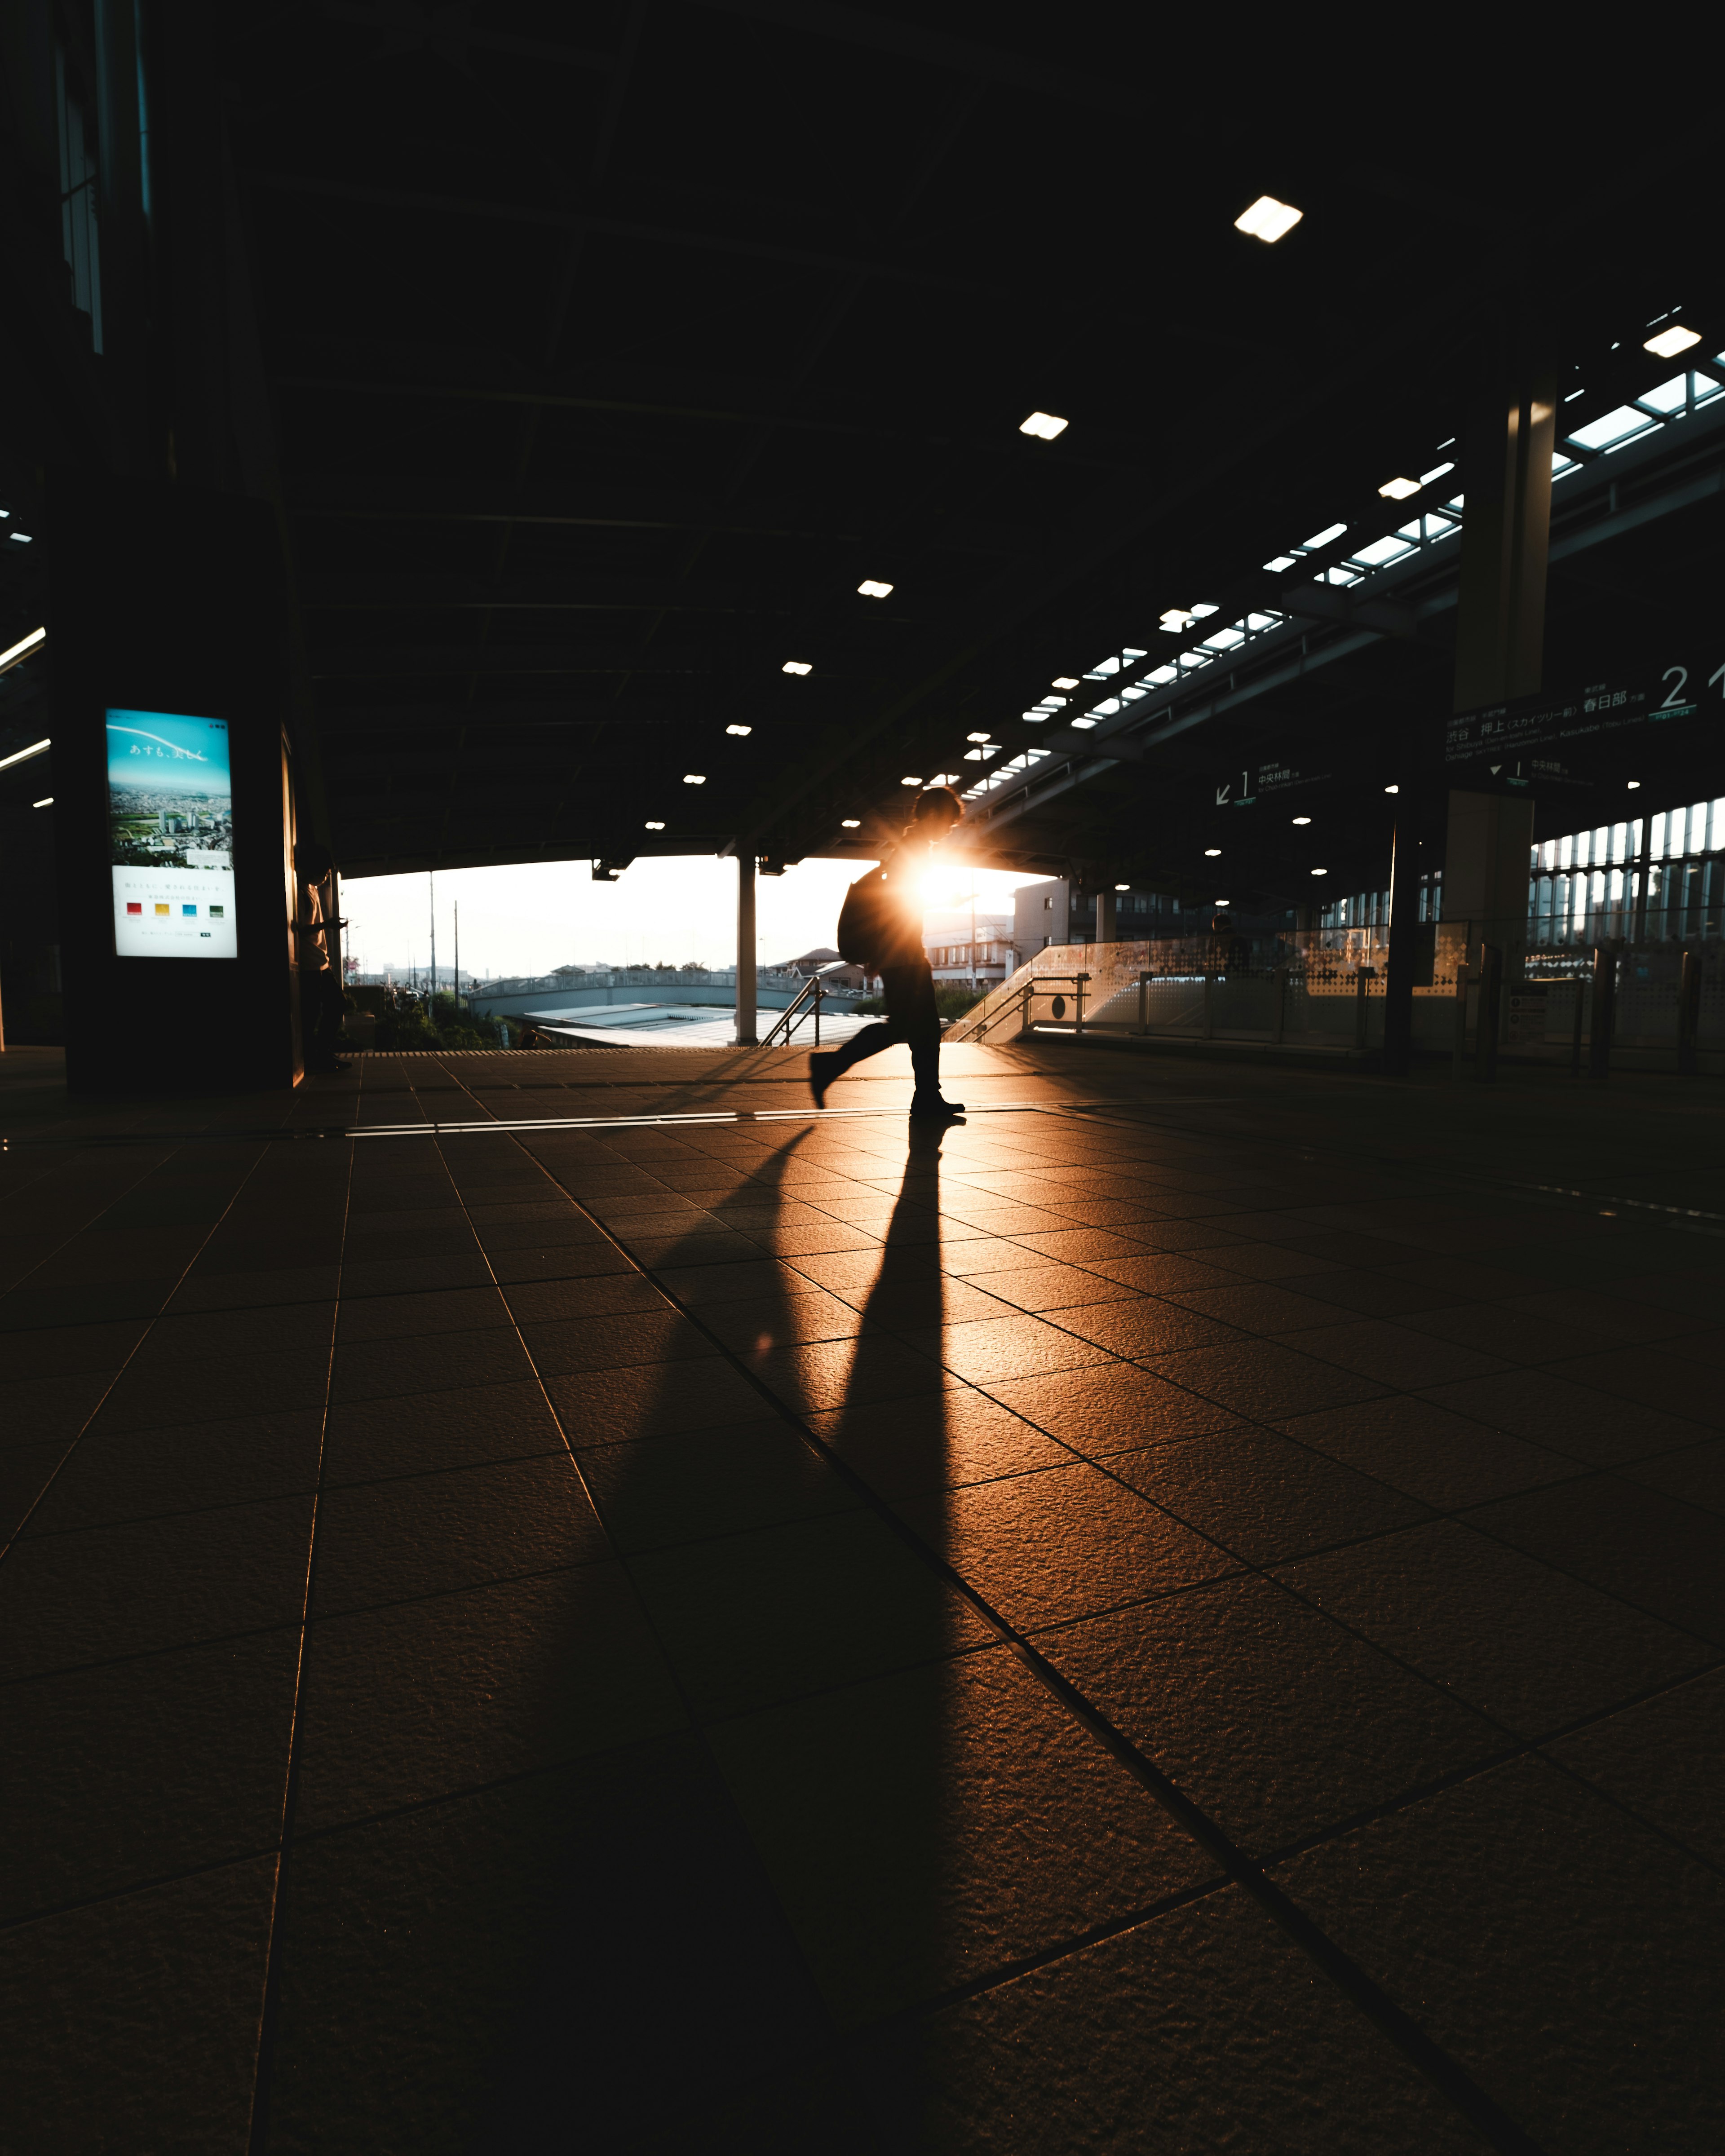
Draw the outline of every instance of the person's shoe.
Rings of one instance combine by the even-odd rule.
[[[929,1101],[914,1098],[909,1112],[912,1117],[947,1121],[963,1116],[965,1111],[963,1104],[948,1101],[937,1096]]]
[[[830,1067],[839,1060],[835,1051],[814,1051],[809,1057],[809,1081],[817,1110],[824,1109],[827,1089],[840,1073]]]

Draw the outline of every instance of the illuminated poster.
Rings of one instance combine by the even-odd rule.
[[[106,713],[109,808],[116,953],[121,956],[237,958],[234,866],[234,834],[228,725],[225,721],[156,712],[110,709]]]

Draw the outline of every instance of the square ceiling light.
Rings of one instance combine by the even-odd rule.
[[[727,735],[742,737],[748,737],[752,732],[751,726],[734,723],[727,726],[726,731]]]
[[[1702,341],[1699,334],[1679,324],[1674,324],[1644,342],[1644,349],[1662,358],[1671,358]]]
[[[1061,676],[1055,678],[1050,685],[1055,690],[1070,691],[1079,687],[1081,684],[1079,677]]]
[[[1275,244],[1301,220],[1304,213],[1266,194],[1255,201],[1235,222],[1235,228],[1268,244]]]
[[[809,675],[812,671],[812,663],[797,660],[788,660],[783,663],[782,671],[787,675]]]
[[[698,786],[706,783],[706,774],[685,774],[683,783],[691,785]]]
[[[1069,423],[1065,418],[1039,411],[1034,411],[1020,423],[1019,430],[1022,434],[1048,441],[1053,440],[1066,429]]]
[[[858,594],[875,598],[883,599],[891,594],[895,587],[890,583],[866,578],[857,586]]]
[[[855,829],[860,828],[860,819],[842,819],[841,828],[847,829]]]
[[[1399,501],[1405,499],[1420,491],[1420,482],[1404,477],[1396,477],[1381,485],[1378,490],[1381,497]]]
[[[663,831],[665,828],[665,822],[649,819],[644,823],[644,829],[649,831]]]

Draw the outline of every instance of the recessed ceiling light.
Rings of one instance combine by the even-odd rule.
[[[892,583],[873,579],[865,578],[857,586],[858,594],[875,598],[884,598],[891,594],[894,588]]]
[[[841,828],[847,829],[855,829],[860,828],[860,819],[842,819]]]
[[[21,543],[28,545],[32,542],[32,536],[20,531],[15,531],[8,536],[12,543]]]
[[[1209,858],[1219,857],[1222,850],[1219,848],[1204,849],[1205,857]]]
[[[1190,610],[1194,618],[1204,618],[1216,613],[1219,609],[1217,604],[1211,603],[1195,602]]]
[[[683,783],[698,786],[706,783],[706,774],[685,774]]]
[[[782,671],[787,675],[806,675],[812,672],[812,663],[796,660],[788,660],[783,664]]]
[[[1325,868],[1315,868],[1311,870],[1311,874],[1316,877],[1326,876],[1327,872]]]
[[[1193,610],[1176,607],[1165,610],[1159,618],[1160,627],[1167,633],[1180,634],[1195,617]]]
[[[987,742],[993,737],[988,731],[970,732],[967,737],[968,742],[977,744],[983,744]]]
[[[1304,542],[1304,548],[1309,551],[1324,547],[1343,534],[1348,527],[1345,522],[1337,522],[1313,535]]]
[[[1298,557],[1289,554],[1281,554],[1262,565],[1266,569],[1273,572],[1281,572],[1296,566]]]
[[[1019,430],[1022,434],[1050,441],[1065,431],[1070,423],[1065,418],[1035,410],[1020,424]]]
[[[1626,783],[1627,790],[1640,790],[1641,783],[1638,781],[1630,781]]]
[[[1224,898],[1214,900],[1213,904],[1219,908],[1224,908],[1229,906],[1231,903],[1230,900]]]
[[[1700,334],[1679,324],[1674,325],[1645,341],[1643,348],[1662,358],[1669,358],[1701,341]]]
[[[1445,462],[1421,474],[1420,483],[1422,487],[1433,482],[1438,478],[1446,475],[1456,467],[1452,460]]]
[[[1398,501],[1405,499],[1420,491],[1421,482],[1404,477],[1397,477],[1381,485],[1378,490],[1380,496]]]
[[[1261,196],[1234,221],[1235,228],[1268,244],[1276,243],[1301,220],[1304,213],[1268,195]]]
[[[1063,676],[1055,678],[1051,684],[1053,688],[1062,690],[1070,690],[1077,688],[1081,685],[1079,677]]]
[[[1384,787],[1384,790],[1386,794],[1392,795],[1398,795],[1399,791],[1399,784],[1389,784]]]
[[[925,782],[921,777],[906,776],[901,778],[901,785],[910,787],[922,787]]]
[[[733,724],[727,725],[726,731],[728,736],[747,737],[752,733],[752,727],[747,725]]]
[[[663,821],[653,820],[649,819],[645,822],[644,829],[650,831],[661,831],[665,829],[665,826]]]
[[[31,803],[33,808],[42,808],[54,804],[54,796],[44,798]]]
[[[1127,884],[1121,883],[1115,886],[1116,892],[1124,892],[1128,891],[1130,887]]]
[[[1309,825],[1312,820],[1311,817],[1307,815],[1301,815],[1291,819],[1295,826],[1303,826]]]

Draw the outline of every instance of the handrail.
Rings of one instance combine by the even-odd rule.
[[[813,1007],[816,1022],[816,1038],[818,1045],[819,1005],[825,992],[819,976],[810,976],[759,1044],[763,1048],[773,1045],[781,1029],[784,1029],[785,1045],[788,1045],[796,1024],[809,1014],[800,1008],[812,993],[814,999]]]

